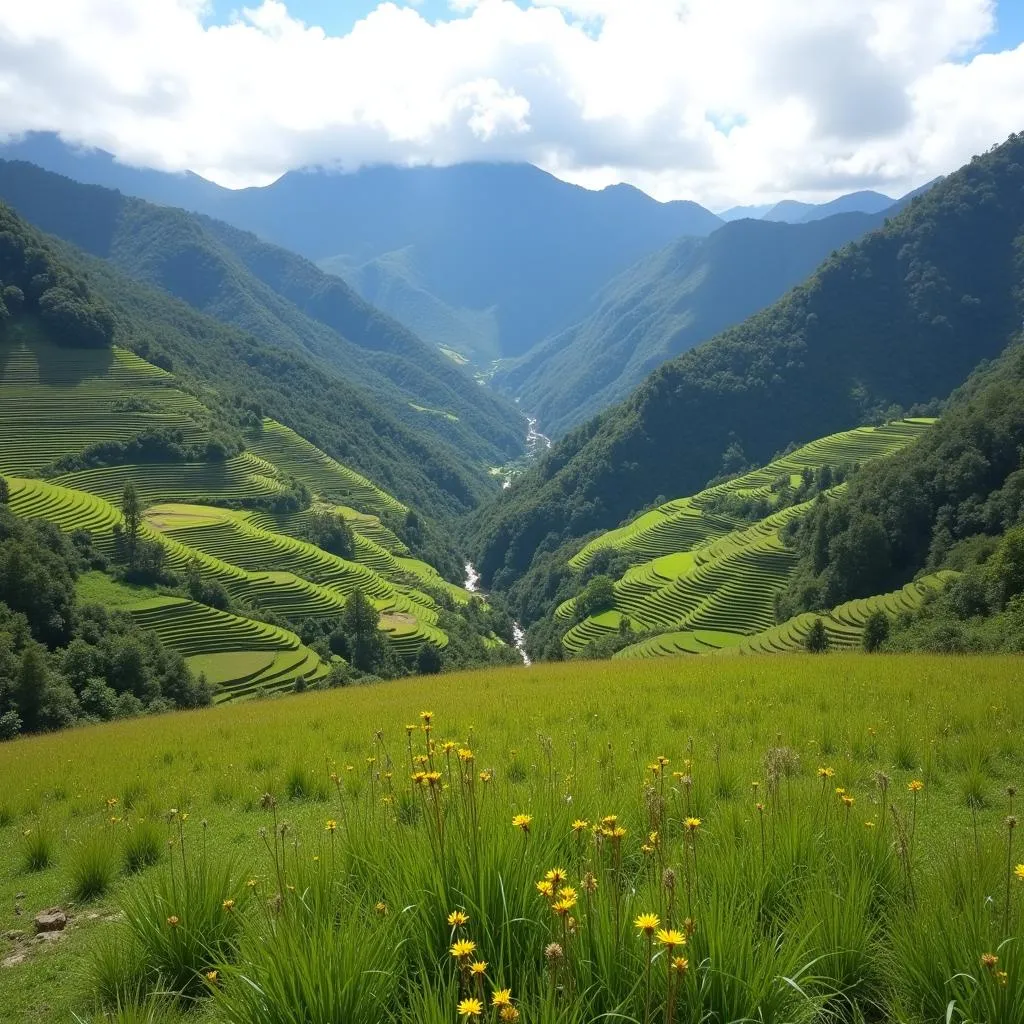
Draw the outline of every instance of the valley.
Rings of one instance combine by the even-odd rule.
[[[927,104],[931,85],[900,81],[889,91],[818,39],[822,67],[842,77],[843,110],[826,109],[827,82],[795,43],[756,91],[779,118],[771,130],[734,110],[749,62],[728,63],[730,87],[706,110],[636,68],[620,96],[606,46],[654,18],[676,76],[701,64],[671,41],[688,5],[453,4],[446,22],[426,5],[376,5],[320,65],[331,30],[296,20],[288,2],[235,12],[168,6],[167,53],[190,23],[213,45],[298,46],[289,65],[268,62],[288,131],[247,134],[277,111],[224,120],[210,93],[119,50],[119,87],[90,97],[90,120],[131,106],[152,130],[109,153],[43,126],[63,94],[23,96],[24,122],[0,135],[0,1024],[745,1024],[1024,1024],[1024,868],[1017,831],[1024,737],[1024,134],[1013,134],[955,169],[950,140],[888,124],[866,149],[830,136],[869,131],[867,114]],[[352,77],[324,109],[296,84],[339,66]],[[173,132],[181,97],[204,102],[215,131]],[[864,46],[883,64],[886,42],[911,33],[893,13]],[[433,110],[422,55],[453,78]],[[996,79],[997,60],[965,36],[957,45]],[[361,61],[380,31],[394,43],[380,69]],[[762,46],[794,29],[765,8]],[[811,96],[782,81],[781,66],[818,85]],[[863,13],[851,9],[835,38],[853,39]],[[416,88],[392,96],[393,60]],[[0,13],[0,50],[22,44]],[[820,137],[790,153],[799,122]],[[608,88],[581,87],[591,62]],[[483,23],[502,47],[471,43]],[[224,169],[248,145],[245,174]],[[632,113],[662,88],[665,106]],[[993,130],[974,116],[968,143]],[[577,101],[586,116],[560,134]]]

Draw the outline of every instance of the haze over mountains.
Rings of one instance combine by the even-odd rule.
[[[519,356],[592,313],[599,290],[635,263],[680,237],[705,237],[725,221],[693,202],[660,203],[628,185],[618,185],[596,192],[573,186],[526,164],[465,164],[442,168],[372,167],[350,175],[303,170],[287,174],[270,186],[231,191],[191,174],[178,175],[127,167],[101,151],[76,151],[51,134],[38,132],[0,147],[0,157],[31,162],[84,183],[97,184],[158,203],[206,214],[302,255],[345,279],[364,299],[400,321],[427,343],[446,348],[479,365]],[[893,201],[876,193],[857,193],[821,207],[781,204],[768,214],[771,220],[811,220],[841,212],[878,212]]]

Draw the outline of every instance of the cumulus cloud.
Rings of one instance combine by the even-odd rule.
[[[229,186],[265,182],[298,165],[325,164],[350,169],[369,163],[450,163],[470,159],[527,161],[594,188],[624,179],[662,198],[695,198],[712,206],[795,195],[818,199],[855,186],[903,191],[953,167],[1024,125],[1024,49],[977,55],[978,46],[993,29],[994,0],[535,0],[523,7],[509,0],[449,0],[450,16],[432,24],[413,5],[383,2],[342,37],[294,18],[281,0],[240,8],[228,24],[210,24],[204,0],[0,0],[0,134],[54,129],[70,142],[107,149],[124,161],[171,170],[191,169]]]

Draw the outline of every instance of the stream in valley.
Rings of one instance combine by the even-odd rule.
[[[464,589],[468,592],[482,597],[486,597],[480,587],[480,576],[472,562],[466,562],[464,568],[465,572]],[[514,645],[526,666],[531,665],[531,661],[525,649],[525,631],[518,622],[513,622],[513,635]]]

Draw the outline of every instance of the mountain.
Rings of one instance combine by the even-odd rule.
[[[476,562],[487,584],[506,587],[527,570],[533,559],[552,559],[557,548],[591,531],[610,528],[662,496],[695,491],[721,472],[763,462],[791,444],[852,427],[897,405],[907,407],[947,395],[982,360],[999,354],[1020,322],[1020,253],[1024,230],[1024,136],[1017,135],[943,180],[876,231],[828,259],[808,281],[763,312],[657,370],[627,401],[572,432],[478,516],[475,531]]]
[[[315,170],[291,172],[269,186],[235,191],[221,189],[191,175],[170,175],[125,167],[100,152],[79,156],[52,137],[29,136],[0,148],[0,158],[21,159],[160,203],[168,203],[210,215],[316,261],[345,256],[361,263],[410,248],[424,289],[446,306],[487,317],[492,309],[499,328],[496,356],[518,356],[538,340],[579,320],[593,291],[641,257],[684,235],[706,235],[722,222],[695,202],[661,203],[626,184],[596,192],[569,184],[527,164],[465,164],[448,167],[372,167],[346,174]],[[487,338],[469,337],[461,347],[466,352],[487,351]],[[431,340],[428,322],[405,324]]]
[[[739,206],[735,206],[719,213],[718,215],[721,220],[728,223],[733,221],[747,218],[754,219],[760,219],[771,210],[774,204],[768,204]]]
[[[79,326],[74,330],[104,337],[179,377],[185,390],[203,395],[230,438],[222,447],[236,446],[241,425],[267,415],[298,432],[328,454],[376,482],[407,505],[422,512],[430,536],[418,550],[448,551],[428,559],[453,576],[461,567],[450,539],[437,540],[432,524],[443,523],[477,505],[494,486],[451,447],[404,425],[371,393],[348,382],[341,374],[308,355],[271,346],[256,336],[205,315],[164,291],[129,278],[107,261],[88,254],[61,239],[36,234],[0,202],[5,219],[0,238],[11,231],[7,224],[19,225],[17,235],[28,233],[47,261],[74,274],[84,284],[58,291],[63,301],[53,305],[53,316],[70,316]],[[84,287],[105,313],[83,317],[81,304],[72,297]]]
[[[810,275],[828,254],[882,224],[882,216],[843,214],[800,226],[747,219],[729,223],[703,239],[684,238],[643,260],[603,288],[596,299],[594,312],[582,322],[546,341],[516,362],[501,365],[492,383],[516,397],[522,408],[538,418],[546,434],[556,437],[623,398],[658,366],[760,310]]]
[[[321,269],[344,279],[368,302],[405,324],[415,324],[419,336],[440,349],[458,362],[468,361],[485,365],[497,359],[500,352],[500,331],[496,310],[492,307],[486,310],[458,309],[444,302],[427,289],[412,246],[361,263],[348,256],[341,255],[317,261]]]
[[[877,214],[893,206],[895,200],[881,193],[864,190],[844,195],[824,204],[808,204],[786,199],[770,208],[763,216],[763,220],[793,223],[806,223],[842,213],[858,212],[872,214]]]
[[[106,260],[131,277],[163,288],[201,311],[250,332],[283,349],[311,355],[353,383],[363,386],[411,429],[430,435],[450,449],[452,461],[485,478],[488,465],[500,464],[522,452],[525,429],[522,416],[508,403],[481,388],[467,372],[358,297],[345,283],[302,258],[213,219],[149,203],[94,186],[84,186],[26,163],[0,161],[0,196],[34,224]]]
[[[889,196],[873,191],[859,191],[816,206],[805,212],[800,222],[805,223],[833,216],[841,213],[858,212],[872,214],[877,214],[891,209],[896,201]]]

